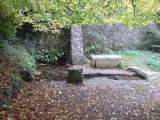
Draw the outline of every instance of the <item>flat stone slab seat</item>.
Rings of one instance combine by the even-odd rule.
[[[160,48],[160,45],[151,45],[151,47],[155,48],[156,47]]]
[[[135,66],[130,66],[132,67],[128,67],[128,69],[134,72],[135,72],[142,77],[148,80],[155,80],[160,78],[160,74],[157,72],[153,72],[147,71]]]
[[[67,68],[68,73],[67,76],[67,82],[70,83],[79,83],[83,82],[84,77],[82,73],[83,71],[83,69],[81,68]]]
[[[156,48],[160,50],[160,45],[151,45],[151,47],[152,47],[155,52],[156,50]]]
[[[123,61],[123,58],[118,55],[91,55],[91,66],[95,68],[111,68],[118,67],[118,63],[119,64],[122,59]]]

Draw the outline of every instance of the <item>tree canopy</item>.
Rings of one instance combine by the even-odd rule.
[[[1,36],[5,36],[7,31],[3,29],[7,26],[10,26],[10,30],[12,31],[14,27],[20,27],[23,23],[27,22],[33,25],[34,30],[43,31],[49,31],[56,32],[57,28],[68,27],[75,24],[79,25],[88,24],[92,24],[115,23],[123,23],[127,25],[132,27],[137,26],[143,26],[150,23],[154,21],[160,22],[160,0],[0,0],[0,7],[1,11],[0,16],[0,26]]]

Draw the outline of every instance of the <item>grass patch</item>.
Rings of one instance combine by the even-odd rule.
[[[147,64],[152,70],[159,71],[160,69],[160,55],[154,55],[150,56],[147,60]]]
[[[134,50],[124,50],[120,52],[118,52],[118,55],[122,56],[123,58],[121,65],[122,63],[124,67],[133,66],[141,67],[147,70],[152,70],[157,71],[155,70],[160,70],[160,69],[158,69],[160,65],[159,62],[160,58],[159,60],[157,59],[153,59],[153,58],[150,60],[149,61],[153,63],[152,64],[153,68],[152,66],[152,68],[150,67],[147,61],[149,60],[146,59],[152,57],[154,55],[159,54],[157,53],[153,53],[152,51],[148,51]],[[153,67],[156,68],[157,69],[152,69],[154,68]]]

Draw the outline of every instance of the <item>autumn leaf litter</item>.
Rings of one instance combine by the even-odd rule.
[[[17,95],[15,95],[10,106],[10,110],[9,111],[1,109],[0,114],[0,119],[5,120],[7,119],[12,120],[37,120],[42,119],[47,120],[59,120],[63,119],[70,120],[98,120],[96,119],[105,120],[131,120],[133,119],[137,120],[149,119],[147,120],[153,119],[157,120],[160,116],[160,110],[158,106],[160,106],[160,84],[159,80],[147,81],[142,80],[140,81],[116,81],[112,80],[104,81],[93,81],[91,82],[85,81],[81,84],[67,84],[66,81],[50,81],[43,79],[39,81],[35,81],[31,83],[23,83],[23,86]]]

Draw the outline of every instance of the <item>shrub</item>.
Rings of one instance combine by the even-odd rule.
[[[160,31],[157,29],[153,30],[151,30],[147,31],[145,36],[143,40],[142,38],[141,44],[144,45],[139,48],[141,49],[152,49],[151,46],[152,44],[156,44],[156,45],[160,44]]]
[[[148,61],[146,61],[148,66],[152,69],[157,71],[160,70],[160,55],[153,55],[146,60]]]
[[[123,50],[123,52],[124,53],[130,56],[138,56],[140,52],[141,51],[135,50],[130,50],[127,49]]]
[[[118,43],[114,44],[114,50],[118,51],[123,50],[123,43]]]
[[[97,42],[93,42],[92,44],[85,49],[85,53],[87,57],[90,57],[91,54],[97,54],[101,52],[102,50],[101,46],[96,43]]]
[[[20,45],[11,45],[7,42],[3,42],[1,45],[2,53],[3,54],[9,58],[10,62],[14,63],[14,64],[18,66],[16,67],[29,68],[33,68],[31,67],[35,66],[35,61],[33,56],[28,52],[24,46]]]
[[[41,63],[57,64],[58,64],[58,61],[65,60],[61,62],[68,61],[69,59],[69,52],[61,50],[62,49],[53,49],[47,48],[43,48],[41,49],[37,49],[34,53],[36,60]]]
[[[125,68],[124,63],[120,62],[118,65],[118,66],[120,69],[124,69]]]
[[[1,22],[0,20],[0,37],[4,38],[5,39],[10,39],[14,37],[14,34],[16,30],[14,25],[12,23],[8,22]]]
[[[105,36],[96,32],[90,32],[88,33],[87,33],[86,37],[87,41],[86,42],[86,46],[90,46],[90,44],[92,44],[94,42],[98,44],[103,48],[105,48],[107,45],[107,41]]]

